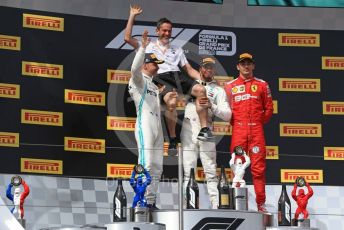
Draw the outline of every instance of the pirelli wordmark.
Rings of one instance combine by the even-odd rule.
[[[228,82],[234,79],[234,77],[230,76],[214,76],[214,78],[219,86],[223,87],[223,89],[226,84]]]
[[[14,84],[12,84],[0,83],[0,97],[9,98],[19,99],[20,97],[20,85]]]
[[[285,91],[304,92],[320,92],[321,90],[320,83],[320,79],[300,78],[279,78],[279,91]]]
[[[49,78],[53,78],[62,79],[63,77],[63,65],[61,65],[45,63],[32,62],[22,61],[22,75],[27,76],[44,77]]]
[[[266,159],[278,160],[279,158],[279,147],[277,146],[266,146]]]
[[[323,101],[323,114],[328,115],[344,115],[344,102],[332,101]]]
[[[322,137],[322,128],[321,124],[309,124],[297,123],[299,124],[291,123],[280,123],[280,136],[289,137]]]
[[[301,177],[305,178],[306,181],[310,183],[323,183],[323,170],[311,169],[281,169],[281,182],[288,183],[294,183],[297,178],[297,177]]]
[[[134,164],[107,164],[107,177],[110,178],[130,178],[134,167]]]
[[[36,159],[30,158],[21,158],[21,172],[34,173],[54,174],[62,174],[63,172],[63,161],[59,160]]]
[[[65,89],[65,103],[69,103],[80,104],[90,105],[105,106],[105,94],[104,92],[84,91],[79,90]]]
[[[105,140],[103,139],[98,139],[71,137],[65,137],[64,140],[64,150],[67,151],[90,152],[97,153],[105,153]]]
[[[59,112],[32,110],[22,109],[21,112],[21,123],[29,124],[42,125],[59,126],[63,126],[63,113]]]
[[[0,146],[13,147],[19,147],[19,133],[5,132],[0,132]]]
[[[134,131],[135,129],[136,118],[130,117],[124,117],[108,116],[107,119],[107,130],[115,130],[130,131]]]
[[[205,181],[205,175],[203,167],[197,167],[195,178],[198,181]],[[229,168],[225,168],[225,171],[227,179],[231,181],[233,177],[232,172],[233,171]],[[217,168],[216,171],[217,171],[217,175],[220,175],[221,171],[221,168]]]
[[[337,57],[323,56],[322,59],[322,69],[327,70],[344,70],[344,57]]]
[[[4,35],[0,34],[0,49],[4,49],[11,50],[20,51],[21,49],[21,38],[16,36],[14,36]]]
[[[64,18],[55,17],[29,14],[24,13],[23,16],[23,27],[28,28],[57,31],[62,32],[64,31]]]
[[[320,34],[308,34],[288,33],[279,33],[278,36],[278,42],[279,46],[284,46],[303,47],[320,47]]]
[[[129,71],[123,70],[119,70],[107,69],[107,81],[108,83],[123,84],[128,84],[131,76],[131,72]]]
[[[324,160],[344,160],[344,147],[324,147]]]

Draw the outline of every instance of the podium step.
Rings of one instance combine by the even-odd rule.
[[[266,230],[319,230],[318,228],[306,227],[298,227],[292,226],[294,227],[284,226],[281,226],[277,227],[267,227]]]
[[[217,209],[213,210],[205,209],[207,210],[200,209],[198,210],[184,210],[184,230],[203,229],[227,229],[230,225],[230,229],[247,230],[265,230],[264,220],[266,217],[261,213],[253,211],[243,211],[229,210]],[[151,213],[152,217],[152,221],[155,223],[161,223],[166,225],[166,230],[174,230],[178,229],[179,221],[179,215],[178,210],[156,210]]]

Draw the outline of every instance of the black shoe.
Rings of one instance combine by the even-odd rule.
[[[215,138],[214,137],[211,131],[208,127],[203,127],[200,131],[197,137],[198,140],[205,141],[214,141]]]
[[[151,211],[158,210],[160,209],[155,205],[157,204],[154,203],[152,204],[148,204],[147,206]]]
[[[168,155],[171,156],[176,156],[177,154],[177,142],[176,138],[170,138],[170,141],[168,149]]]

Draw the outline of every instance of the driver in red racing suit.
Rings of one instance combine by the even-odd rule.
[[[270,90],[268,84],[263,80],[254,77],[253,72],[255,65],[252,55],[247,53],[245,53],[240,55],[237,67],[239,71],[239,76],[226,84],[225,89],[232,112],[231,124],[233,128],[230,150],[232,154],[234,147],[241,145],[251,158],[251,171],[256,197],[257,209],[261,212],[267,212],[265,205],[266,198],[265,191],[265,174],[266,164],[265,160],[266,156],[266,152],[264,132],[263,126],[270,120],[273,112],[273,104]]]

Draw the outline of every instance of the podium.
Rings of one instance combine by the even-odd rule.
[[[266,224],[265,215],[261,213],[253,211],[242,211],[219,209],[202,209],[194,210],[188,209],[183,211],[184,215],[184,230],[213,229],[221,229],[256,230],[265,230],[266,228],[264,222]],[[178,210],[156,210],[151,213],[152,217],[152,222],[164,224],[166,225],[166,230],[174,230],[178,229],[179,217]]]

